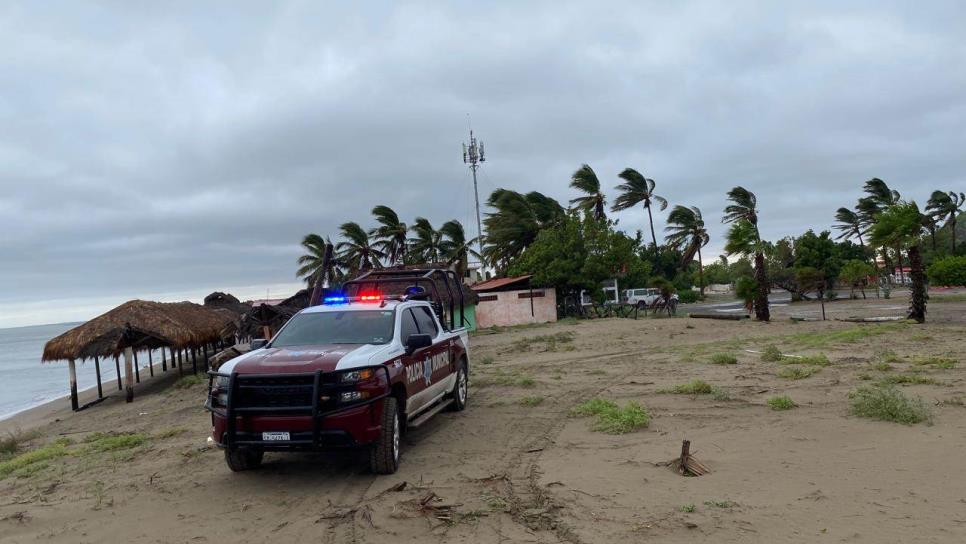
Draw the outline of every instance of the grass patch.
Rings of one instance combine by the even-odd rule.
[[[878,420],[909,424],[914,424],[922,422],[931,422],[933,415],[921,397],[910,398],[894,387],[890,386],[883,387],[860,387],[849,394],[851,411],[854,415]]]
[[[921,357],[914,360],[913,363],[919,366],[932,366],[943,369],[951,369],[955,367],[958,361],[948,357],[934,356],[932,357]]]
[[[538,405],[542,403],[546,398],[542,396],[526,396],[521,399],[520,404],[529,407],[533,407]]]
[[[492,385],[511,386],[526,388],[531,388],[535,386],[536,382],[533,377],[522,373],[519,370],[507,371],[499,369],[491,375],[478,377],[473,382],[475,386],[484,387]]]
[[[5,478],[12,474],[25,476],[29,476],[46,467],[49,460],[68,455],[67,446],[69,442],[63,441],[57,441],[31,451],[20,454],[0,463],[0,479]]]
[[[787,367],[780,370],[777,375],[782,378],[796,380],[805,379],[819,372],[821,368],[813,367]]]
[[[904,329],[905,323],[890,323],[888,324],[878,324],[860,325],[845,329],[833,331],[801,333],[789,336],[789,340],[797,344],[807,347],[818,348],[834,344],[853,343],[878,336],[897,332]]]
[[[872,365],[872,368],[879,371],[883,371],[883,372],[892,370],[894,367],[890,364],[886,362],[879,362]]]
[[[657,393],[668,394],[710,395],[716,400],[729,400],[730,396],[728,395],[727,391],[720,387],[712,385],[700,379],[696,379],[684,384],[680,384],[667,388],[658,389]]]
[[[773,345],[768,345],[763,351],[761,355],[761,360],[765,362],[776,362],[781,361],[783,357],[782,353],[777,346]]]
[[[705,501],[705,505],[710,507],[721,508],[730,508],[736,506],[735,502],[725,500],[723,501],[715,501]]]
[[[966,293],[958,293],[954,294],[929,294],[929,303],[939,303],[962,302],[966,302]]]
[[[86,451],[91,452],[106,452],[130,449],[144,444],[148,438],[146,434],[140,433],[124,433],[120,434],[94,433],[85,438],[84,442],[87,444]]]
[[[873,378],[873,376],[867,373],[863,372],[858,374],[857,377],[860,380],[866,381],[874,379]]]
[[[485,356],[480,359],[480,364],[486,365],[490,365],[494,362],[494,358],[491,356]]]
[[[180,435],[189,431],[185,428],[181,427],[173,427],[162,430],[154,436],[159,439],[164,439],[169,438]]]
[[[649,425],[650,417],[645,408],[634,402],[629,402],[621,408],[614,401],[596,398],[580,404],[571,411],[574,416],[595,416],[598,417],[592,429],[609,434],[625,434]]]
[[[888,385],[911,384],[914,385],[939,385],[941,382],[926,376],[903,374],[899,374],[897,375],[892,375],[882,378],[881,383]]]
[[[0,438],[0,460],[8,459],[18,453],[25,443],[37,437],[40,434],[36,431],[24,433],[16,430],[16,432],[8,432],[5,437]]]
[[[172,385],[177,389],[187,389],[192,387],[206,382],[206,378],[203,377],[199,374],[192,374],[180,378]]]
[[[791,398],[786,395],[781,396],[775,396],[766,400],[767,404],[774,410],[780,411],[794,409],[797,405]]]
[[[876,353],[876,358],[880,361],[884,363],[896,363],[900,362],[900,359],[896,352],[892,350],[886,349]]]
[[[512,344],[513,351],[530,351],[533,346],[539,344],[543,344],[543,351],[553,352],[558,350],[558,344],[568,344],[574,340],[574,332],[563,331],[557,333],[523,338],[516,341]]]
[[[588,375],[599,376],[605,375],[607,374],[605,370],[599,369],[596,369],[588,371],[587,372]]]
[[[712,364],[723,365],[733,365],[738,363],[737,357],[733,354],[729,353],[716,353],[711,356],[710,361]]]
[[[680,506],[680,511],[686,513],[694,513],[696,510],[696,506],[692,503],[684,505]]]

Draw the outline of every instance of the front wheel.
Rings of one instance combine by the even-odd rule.
[[[250,470],[257,468],[261,465],[264,455],[264,451],[257,449],[225,449],[225,459],[226,463],[231,470],[235,472]]]
[[[467,365],[465,361],[460,361],[453,390],[451,394],[453,401],[449,408],[453,411],[461,411],[465,409],[468,399],[468,384]]]
[[[400,453],[400,441],[401,431],[399,419],[397,399],[393,397],[386,397],[383,402],[383,410],[380,435],[376,443],[370,451],[370,465],[372,472],[379,474],[394,474],[398,468]]]

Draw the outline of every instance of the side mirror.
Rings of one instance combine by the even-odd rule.
[[[264,347],[268,344],[268,340],[262,339],[253,339],[250,344],[251,350],[255,350],[260,349]]]
[[[432,337],[428,334],[412,334],[407,338],[405,346],[407,354],[411,354],[421,349],[432,346]]]

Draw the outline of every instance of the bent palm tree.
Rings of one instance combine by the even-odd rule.
[[[863,235],[865,231],[863,227],[863,220],[860,214],[845,207],[841,207],[836,211],[835,218],[838,223],[832,227],[842,232],[836,238],[837,240],[846,239],[857,237],[861,247],[864,248]]]
[[[704,289],[703,266],[701,252],[701,248],[710,241],[700,209],[696,207],[687,207],[678,205],[673,208],[668,217],[665,231],[669,233],[666,237],[667,245],[682,251],[682,268],[692,261],[696,252],[698,257],[699,271],[699,283],[701,296],[704,297]]]
[[[484,254],[486,261],[502,271],[535,240],[540,230],[557,224],[564,215],[564,209],[557,201],[538,192],[524,194],[500,188],[495,191],[489,196],[487,204],[496,211],[487,214],[483,221],[486,232]]]
[[[878,178],[872,178],[864,183],[863,190],[868,196],[859,200],[859,208],[863,210],[869,229],[873,227],[878,217],[884,210],[900,201],[900,193],[896,190],[890,189],[886,182]],[[899,272],[901,284],[905,282],[903,268],[902,251],[900,246],[894,246]],[[887,258],[885,246],[883,246],[883,254]]]
[[[963,205],[966,204],[966,194],[953,191],[947,193],[940,191],[934,191],[927,202],[926,210],[930,211],[930,215],[937,221],[945,221],[944,227],[948,226],[951,233],[951,253],[955,255],[956,249],[956,235],[957,217],[963,210]]]
[[[408,227],[405,223],[401,222],[396,212],[387,206],[379,205],[372,209],[371,213],[375,216],[379,226],[371,230],[369,234],[377,240],[376,245],[386,254],[387,264],[398,264],[404,262],[406,257]]]
[[[756,294],[754,302],[754,309],[757,319],[761,321],[770,321],[770,314],[768,303],[768,297],[769,285],[765,265],[763,246],[759,231],[758,222],[757,200],[755,194],[738,185],[728,192],[728,198],[732,203],[725,208],[722,222],[733,224],[727,235],[727,243],[724,250],[730,255],[735,254],[749,256],[754,254],[754,263],[756,286]]]
[[[606,198],[601,191],[601,187],[600,182],[596,174],[589,165],[585,164],[576,171],[571,178],[570,187],[575,188],[586,195],[572,199],[570,203],[590,214],[597,220],[602,220],[606,218],[605,210],[606,206]]]
[[[900,201],[885,209],[879,216],[876,223],[870,232],[870,243],[886,245],[893,244],[900,248],[906,247],[909,256],[911,285],[909,318],[921,323],[925,321],[927,295],[925,287],[925,276],[920,248],[923,229],[923,221],[918,206],[913,202],[904,202]]]
[[[468,269],[469,256],[474,256],[479,259],[479,254],[471,248],[476,242],[476,238],[466,239],[464,228],[458,220],[450,220],[443,224],[439,230],[443,238],[440,244],[440,253],[448,266],[455,266],[455,270],[460,277],[465,277]]]
[[[654,194],[655,184],[653,179],[646,178],[636,170],[627,167],[618,176],[626,182],[615,187],[622,192],[615,200],[611,211],[621,211],[642,203],[648,214],[653,246],[657,247],[656,237],[653,224],[652,209],[652,202],[657,203],[662,211],[666,209],[668,205],[667,200],[660,196]]]
[[[440,250],[442,239],[442,233],[434,228],[428,219],[421,217],[417,217],[410,230],[416,235],[409,240],[410,249],[414,257],[425,263],[438,263],[441,259],[441,254]]]
[[[304,278],[308,286],[332,284],[341,282],[344,276],[341,270],[339,261],[331,254],[327,263],[325,259],[326,253],[326,245],[333,246],[332,242],[327,238],[323,239],[320,235],[312,233],[305,236],[301,243],[306,253],[298,258],[297,262],[300,266],[296,273],[297,277]]]
[[[336,249],[339,253],[339,257],[351,272],[364,271],[372,268],[381,266],[380,261],[386,255],[378,249],[370,238],[368,233],[358,223],[348,222],[340,225],[340,232],[344,240],[336,244]]]

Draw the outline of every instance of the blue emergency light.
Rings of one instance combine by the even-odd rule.
[[[349,299],[344,295],[330,295],[332,296],[327,296],[323,298],[323,304],[342,304],[347,303]]]

